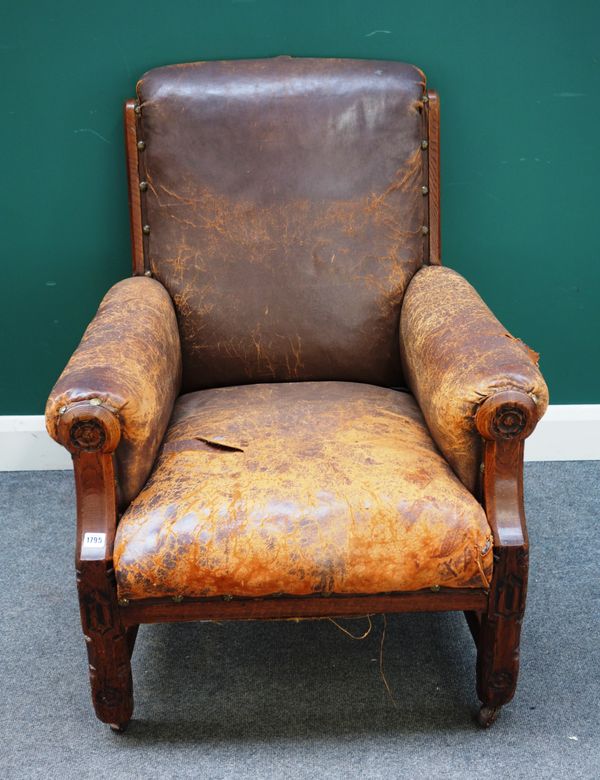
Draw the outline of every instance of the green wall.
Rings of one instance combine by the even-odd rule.
[[[43,1],[4,2],[0,20],[2,69],[1,175],[3,272],[0,308],[2,343],[0,414],[41,414],[47,394],[108,286],[130,271],[121,103],[134,94],[135,79],[150,67],[183,61],[280,55],[405,59],[422,67],[442,98],[443,261],[468,276],[507,327],[540,352],[554,403],[600,403],[599,316],[600,203],[596,184],[600,179],[600,2],[433,0],[231,0],[159,0]]]

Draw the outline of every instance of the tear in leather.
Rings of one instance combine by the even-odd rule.
[[[164,447],[162,452],[178,452],[194,450],[206,450],[207,448],[230,452],[245,452],[241,447],[222,441],[199,436],[192,439],[169,442]]]

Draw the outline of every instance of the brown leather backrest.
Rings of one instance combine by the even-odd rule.
[[[416,67],[399,62],[279,58],[261,60],[205,62],[156,68],[138,82],[140,150],[139,156],[142,196],[146,260],[154,276],[166,286],[174,301],[179,319],[183,356],[184,390],[249,382],[335,379],[393,385],[401,381],[398,341],[399,308],[408,281],[425,260],[426,170],[421,142],[425,132],[423,110],[424,76]]]

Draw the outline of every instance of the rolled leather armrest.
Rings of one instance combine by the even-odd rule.
[[[500,393],[511,391],[526,395],[534,404],[527,406],[529,419],[523,421],[521,430],[486,431],[486,438],[524,437],[531,432],[548,407],[548,389],[537,366],[537,354],[507,332],[468,282],[456,272],[443,266],[423,267],[411,280],[403,300],[400,324],[400,349],[405,378],[419,404],[434,440],[458,476],[473,493],[476,489],[478,469],[481,458],[482,434],[477,430],[476,413],[486,400]],[[518,418],[507,409],[504,419],[514,424]]]
[[[173,304],[165,288],[157,281],[144,277],[134,277],[119,282],[110,289],[51,393],[46,406],[46,423],[49,434],[71,451],[101,449],[111,451],[104,439],[109,420],[113,430],[120,503],[127,504],[135,497],[147,479],[166,429],[181,382],[181,353],[178,328]],[[94,407],[104,412],[105,432],[101,434],[102,443],[90,437],[85,426]],[[61,420],[68,420],[70,425],[61,424]]]

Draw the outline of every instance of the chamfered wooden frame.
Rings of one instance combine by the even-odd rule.
[[[481,726],[490,726],[502,706],[513,698],[518,673],[520,628],[524,612],[528,569],[528,543],[523,501],[523,444],[536,423],[535,403],[522,391],[502,391],[481,403],[474,418],[482,441],[480,495],[494,537],[494,569],[489,588],[420,590],[416,592],[298,597],[184,599],[180,597],[131,601],[118,598],[112,559],[114,539],[120,512],[113,455],[120,440],[120,423],[111,410],[87,401],[74,404],[60,417],[59,438],[73,456],[77,501],[76,569],[82,626],[87,645],[93,703],[99,719],[122,732],[134,712],[130,660],[139,624],[174,621],[315,618],[416,611],[464,611],[477,647],[477,692],[482,704],[478,717]],[[138,103],[131,99],[124,106],[134,274],[149,274],[145,249],[143,193],[147,187],[144,174]],[[430,264],[440,264],[439,100],[436,93],[429,91],[423,102],[424,131],[423,148],[428,227],[426,247]],[[107,546],[99,552],[83,545],[85,533],[105,533]]]

